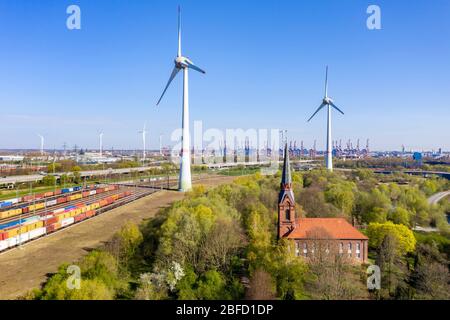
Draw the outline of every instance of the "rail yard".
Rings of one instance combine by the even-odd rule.
[[[144,180],[139,182],[108,185],[101,185],[77,186],[34,195],[30,195],[6,200],[0,202],[0,252],[4,252],[13,248],[19,247],[25,243],[42,238],[58,231],[96,216],[118,207],[146,196],[164,188],[168,188],[177,182],[171,178],[163,180]]]

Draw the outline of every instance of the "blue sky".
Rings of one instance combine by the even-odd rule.
[[[304,140],[308,148],[317,138],[318,147],[323,148],[325,140],[325,111],[310,123],[305,122],[319,105],[322,100],[325,64],[330,66],[329,94],[347,115],[333,114],[333,134],[336,139],[371,139],[371,149],[399,149],[402,144],[411,149],[450,149],[450,2],[446,0],[421,1],[364,1],[354,0],[332,1],[247,1],[89,0],[0,0],[0,148],[39,148],[38,132],[46,135],[46,148],[61,148],[63,142],[93,149],[98,143],[97,132],[104,131],[104,145],[108,148],[140,148],[141,142],[138,132],[147,120],[149,129],[149,146],[156,147],[161,132],[167,145],[170,133],[181,125],[181,105],[182,77],[176,79],[159,108],[155,104],[171,72],[177,44],[177,5],[181,4],[183,11],[183,53],[207,71],[206,75],[190,73],[191,121],[202,120],[204,128],[285,128],[293,140]],[[375,3],[381,7],[382,31],[366,29],[367,6]],[[70,31],[66,27],[66,8],[72,4],[80,5],[82,29]]]

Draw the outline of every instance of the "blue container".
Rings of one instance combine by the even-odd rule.
[[[12,202],[4,202],[0,204],[1,209],[2,208],[12,206]]]
[[[15,220],[17,221],[13,221],[2,225],[0,225],[0,230],[9,228],[20,224],[20,220]],[[22,220],[22,224],[24,221],[25,220]]]

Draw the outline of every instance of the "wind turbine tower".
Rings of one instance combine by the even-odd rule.
[[[183,102],[182,125],[182,141],[181,158],[179,184],[179,191],[185,192],[191,190],[192,186],[190,164],[190,157],[189,116],[189,101],[188,78],[188,70],[191,69],[205,74],[205,71],[193,64],[191,60],[186,57],[182,56],[181,45],[181,10],[178,6],[178,49],[177,56],[174,62],[175,64],[172,73],[166,86],[157,104],[158,106],[167,89],[180,70],[183,70]]]
[[[102,131],[99,135],[99,149],[100,157],[102,156],[103,146],[103,137],[104,133]]]
[[[40,134],[37,135],[40,137],[40,153],[42,157],[44,154],[44,140],[45,142],[44,136],[43,136]]]
[[[327,129],[326,152],[326,166],[329,171],[333,170],[332,158],[331,125],[331,110],[332,108],[336,109],[340,113],[344,114],[334,103],[334,102],[328,95],[328,65],[326,68],[325,90],[325,94],[322,103],[312,116],[308,119],[308,123],[323,107],[327,107]]]
[[[146,123],[144,123],[144,125],[143,130],[138,133],[142,134],[143,146],[143,163],[145,162],[146,158],[146,137],[147,133],[146,128]]]

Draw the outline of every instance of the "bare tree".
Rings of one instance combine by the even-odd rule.
[[[246,239],[243,231],[239,225],[234,220],[228,219],[219,219],[208,234],[201,239],[197,256],[197,269],[200,271],[204,271],[208,269],[215,269],[226,272],[229,268],[231,261],[231,257],[237,253],[237,251],[245,245]]]
[[[356,267],[352,265],[351,258],[339,249],[339,241],[333,238],[325,229],[319,227],[310,231],[307,235],[308,261],[310,277],[305,286],[313,299],[339,300],[352,299],[356,299],[365,297],[365,292],[363,284],[360,280]]]
[[[251,277],[248,289],[246,291],[246,300],[271,300],[275,299],[276,293],[275,285],[273,280],[270,274],[263,270],[259,269],[255,270]]]

